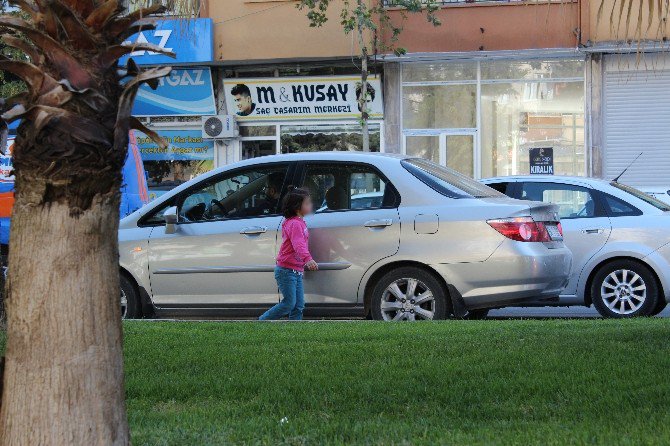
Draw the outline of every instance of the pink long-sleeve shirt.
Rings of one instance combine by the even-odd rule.
[[[308,249],[308,242],[309,236],[306,224],[302,218],[296,216],[285,220],[282,225],[282,241],[277,258],[277,265],[281,267],[292,269],[298,271],[304,271],[304,265],[312,259]]]

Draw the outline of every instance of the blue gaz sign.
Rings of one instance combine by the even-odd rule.
[[[158,89],[152,90],[146,83],[140,87],[134,105],[132,113],[135,116],[193,116],[216,115],[216,111],[211,72],[209,68],[199,68],[195,69],[175,69],[167,76],[159,80]]]
[[[203,140],[201,130],[159,130],[157,133],[168,142],[168,148],[161,148],[149,137],[138,131],[135,133],[137,141],[137,145],[143,161],[162,161],[213,160],[214,156],[214,142],[210,140]]]
[[[120,64],[124,66],[129,56],[138,64],[151,65],[208,62],[212,61],[214,56],[213,33],[213,20],[208,18],[199,19],[164,19],[156,20],[156,29],[144,31],[132,35],[124,44],[148,43],[156,45],[161,48],[176,53],[176,59],[151,51],[141,50],[130,53],[130,55],[120,59]]]

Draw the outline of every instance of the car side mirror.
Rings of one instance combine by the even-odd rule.
[[[177,231],[178,219],[178,210],[176,206],[172,206],[167,209],[166,210],[163,215],[166,224],[165,229],[165,234],[173,234]]]

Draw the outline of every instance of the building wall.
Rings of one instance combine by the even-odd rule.
[[[536,48],[573,48],[577,43],[575,31],[579,26],[579,6],[577,2],[563,0],[559,2],[487,4],[465,4],[443,7],[436,13],[443,25],[436,27],[428,26],[424,14],[408,14],[398,46],[404,47],[410,52],[450,52],[510,50]],[[215,60],[230,62],[330,58],[345,57],[358,53],[356,41],[343,33],[339,20],[342,0],[335,0],[331,2],[328,22],[322,28],[311,28],[304,10],[298,11],[294,0],[208,0],[203,12],[216,23]],[[391,8],[390,13],[395,23],[402,23],[401,11]]]
[[[668,5],[664,2],[659,2],[648,0],[629,0],[624,2],[625,8],[621,9],[622,0],[583,0],[584,28],[582,43],[595,43],[625,41],[652,40],[657,41],[670,36],[667,20],[668,16]],[[629,4],[631,4],[630,15],[627,8]],[[663,7],[661,11],[657,10],[659,5]],[[599,10],[602,5],[602,11],[599,16]]]
[[[341,1],[337,0],[331,2],[328,22],[319,28],[310,28],[306,10],[300,11],[295,7],[296,2],[292,0],[208,0],[204,13],[215,21],[215,60],[232,63],[239,62],[249,63],[254,61],[328,58],[345,57],[358,52],[357,47],[351,36],[346,36],[341,27],[339,17]]]
[[[437,15],[442,22],[441,26],[433,27],[426,22],[425,16],[418,14],[409,14],[398,44],[410,53],[441,52],[489,51],[544,48],[574,48],[577,42],[575,32],[579,25],[579,3],[570,1],[548,3],[523,2],[502,4],[471,4],[445,7],[438,11]],[[390,11],[395,22],[399,24],[401,11]]]

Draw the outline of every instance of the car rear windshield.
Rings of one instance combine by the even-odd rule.
[[[402,160],[403,167],[424,183],[441,194],[451,198],[477,198],[504,197],[505,195],[462,174],[452,169],[444,167],[427,160],[416,158]]]
[[[670,206],[662,201],[655,198],[648,194],[637,189],[633,187],[616,182],[610,182],[611,185],[632,195],[639,199],[644,201],[649,204],[657,208],[662,211],[670,211]]]

